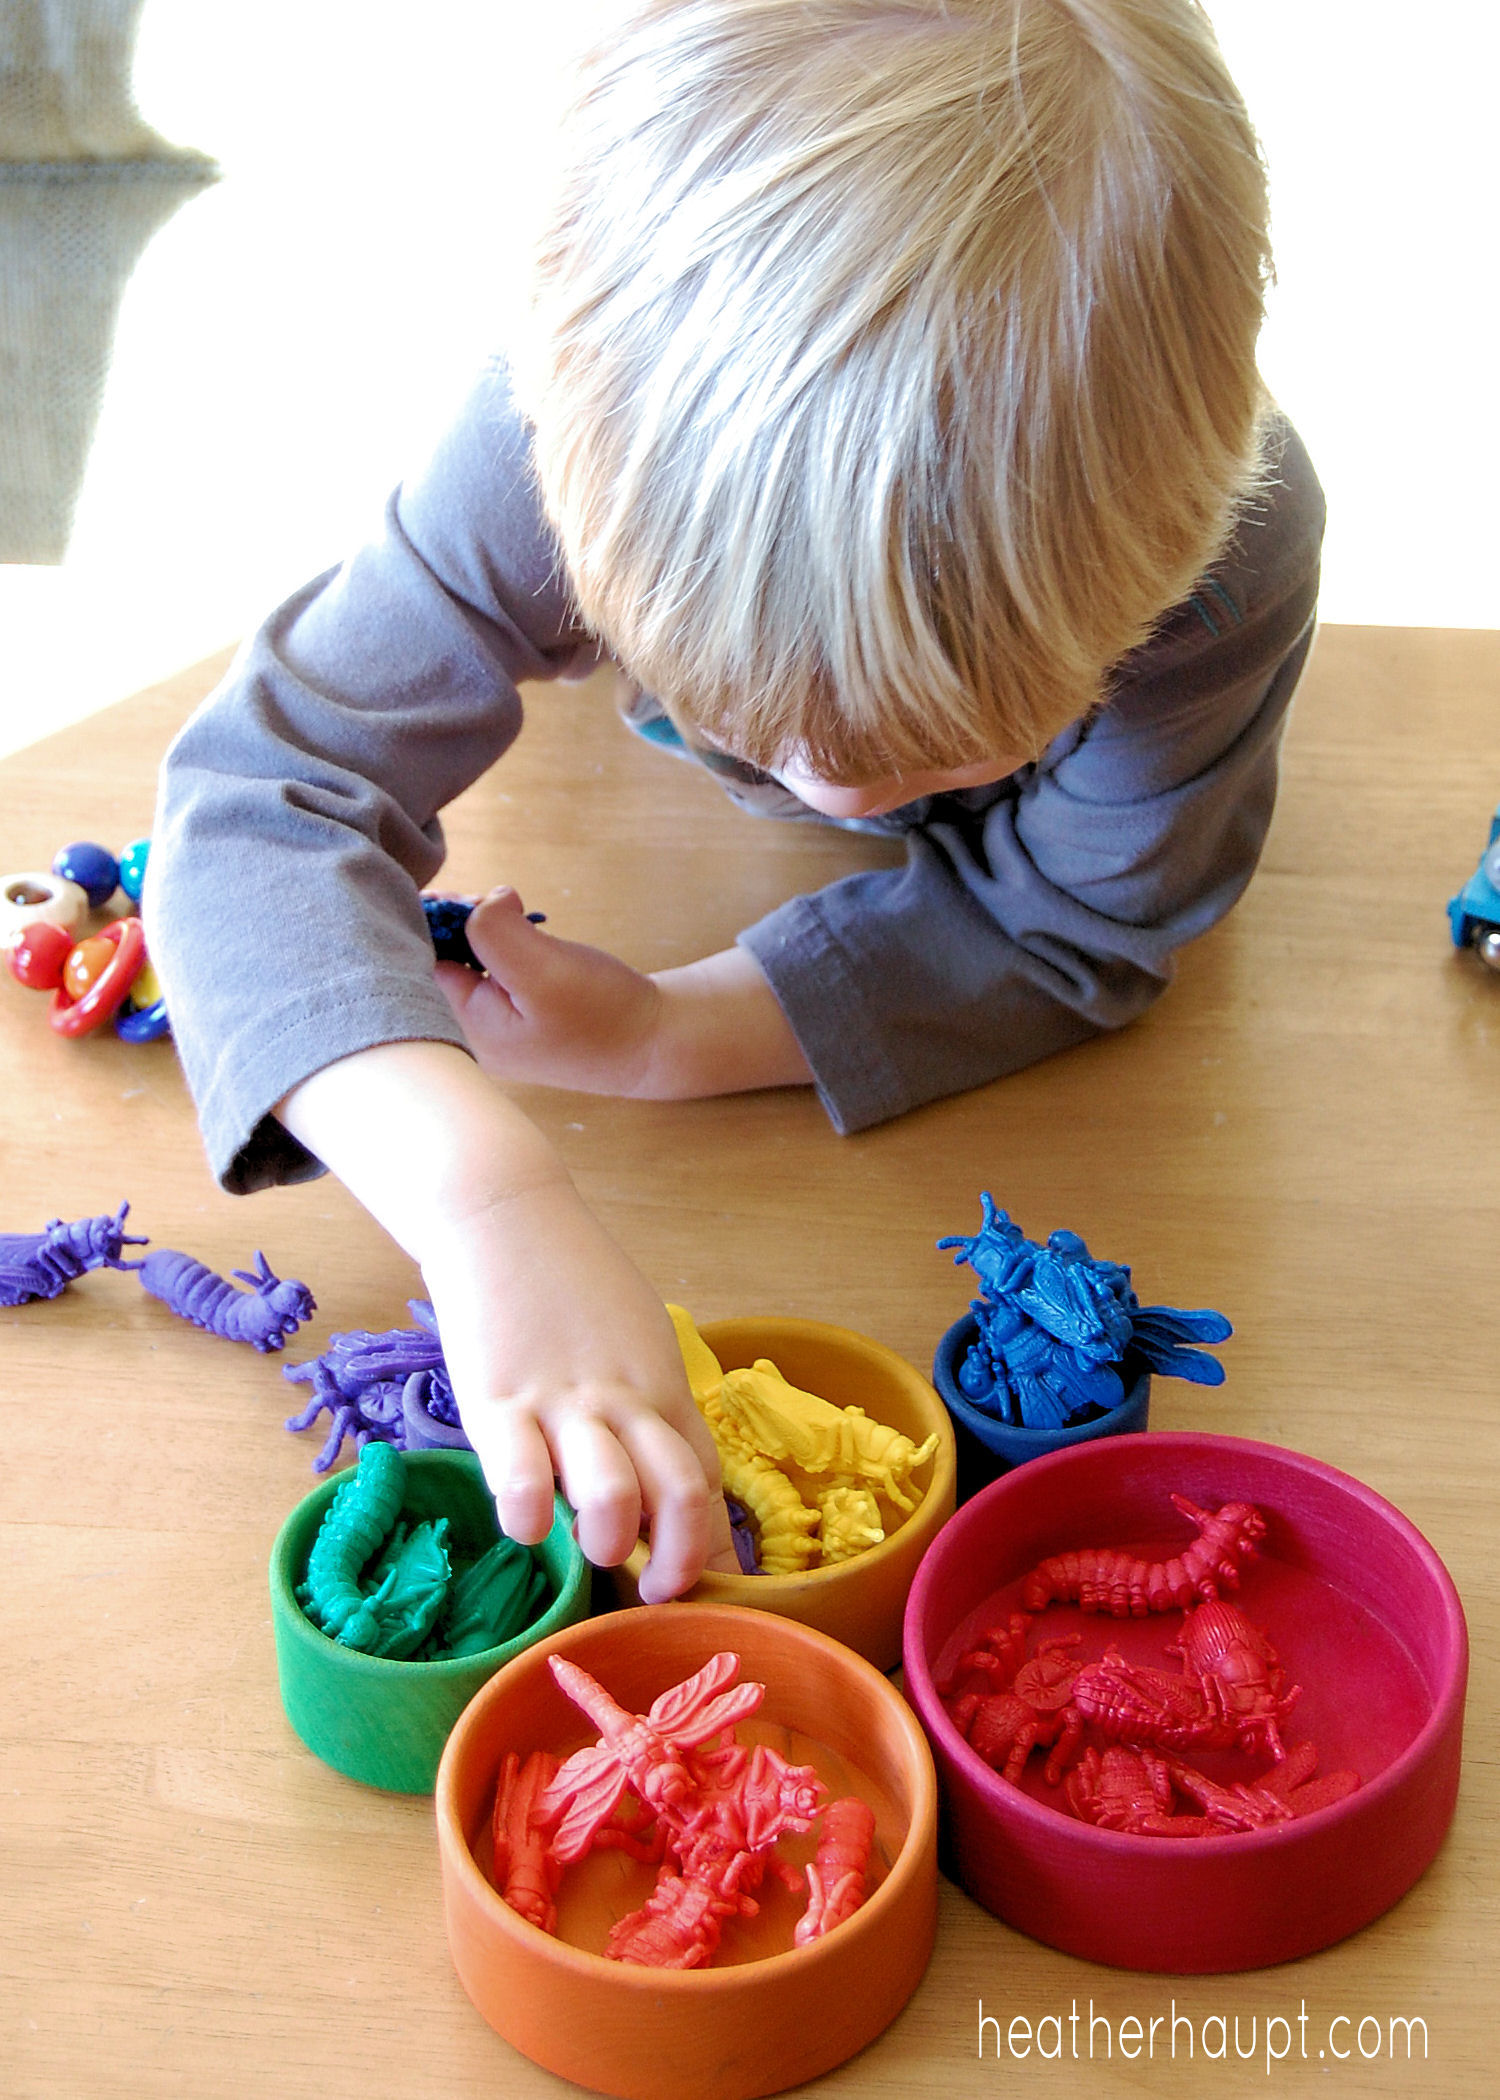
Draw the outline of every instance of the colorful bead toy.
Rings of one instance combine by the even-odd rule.
[[[107,908],[118,891],[133,904],[139,903],[151,842],[145,837],[128,844],[119,858],[93,842],[79,840],[58,850],[49,873],[21,873],[0,883],[0,946],[18,983],[53,994],[50,1019],[55,1032],[72,1038],[90,1034],[114,1017],[117,1035],[130,1042],[149,1042],[168,1034],[169,1026],[162,990],[147,960],[141,920],[133,913],[113,918],[91,933],[84,930],[87,914]]]
[[[89,1033],[114,1015],[127,998],[132,982],[145,961],[144,932],[137,917],[115,921],[99,935],[75,946],[64,963],[61,982],[54,993],[49,1019],[54,1031],[73,1038]]]

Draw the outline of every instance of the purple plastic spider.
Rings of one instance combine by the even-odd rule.
[[[347,1435],[358,1450],[373,1439],[404,1450],[440,1447],[471,1449],[461,1426],[431,1306],[426,1300],[408,1300],[417,1327],[379,1331],[355,1330],[332,1335],[323,1354],[304,1363],[283,1367],[287,1379],[314,1387],[308,1406],[287,1420],[286,1428],[298,1432],[309,1429],[326,1410],[331,1419],[327,1439],[313,1463],[313,1470],[324,1473],[336,1462]]]

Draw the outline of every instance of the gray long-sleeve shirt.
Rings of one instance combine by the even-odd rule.
[[[526,432],[498,367],[488,373],[423,475],[390,499],[380,538],[275,611],[173,745],[164,768],[145,898],[148,935],[213,1167],[229,1190],[245,1191],[319,1170],[269,1111],[293,1086],[331,1061],[387,1040],[463,1040],[437,985],[418,893],[442,864],[441,810],[502,754],[522,726],[517,683],[579,673],[597,660],[539,505]],[[1104,708],[1058,736],[1039,760],[993,786],[925,798],[869,826],[906,837],[906,867],[856,874],[786,904],[740,935],[781,1001],[835,1127],[847,1133],[1011,1071],[1137,1016],[1170,980],[1173,951],[1221,918],[1249,881],[1272,813],[1279,734],[1311,637],[1324,504],[1303,447],[1284,425],[1273,482],[1242,517],[1229,555],[1116,672]],[[788,814],[807,814],[783,789],[768,789]],[[762,791],[738,782],[729,791],[755,805]]]

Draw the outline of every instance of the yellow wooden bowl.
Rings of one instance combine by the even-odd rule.
[[[859,1405],[872,1420],[901,1431],[919,1445],[935,1431],[940,1439],[934,1455],[912,1474],[912,1486],[923,1491],[917,1506],[883,1542],[846,1561],[791,1576],[706,1573],[688,1594],[688,1601],[766,1609],[822,1631],[887,1671],[900,1660],[904,1606],[918,1563],[955,1506],[956,1464],[952,1420],[928,1380],[881,1342],[835,1325],[789,1317],[753,1316],[708,1323],[700,1332],[725,1370],[748,1368],[759,1358],[769,1358],[789,1382],[840,1407]],[[648,1551],[642,1542],[623,1565],[609,1572],[620,1603],[636,1605]]]

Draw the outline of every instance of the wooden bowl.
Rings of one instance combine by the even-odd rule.
[[[1011,1925],[1072,1955],[1134,1969],[1192,1974],[1247,1969],[1301,1957],[1356,1931],[1396,1902],[1431,1863],[1451,1820],[1458,1785],[1467,1665],[1466,1623],[1453,1584],[1437,1555],[1405,1517],[1363,1484],[1307,1456],[1240,1438],[1162,1432],[1097,1441],[1030,1462],[975,1496],[945,1530],[920,1571],[906,1612],[905,1685],[935,1748],[955,1872],[971,1895]],[[1283,1726],[1287,1746],[1311,1738],[1324,1775],[1346,1767],[1360,1774],[1358,1791],[1301,1819],[1232,1835],[1171,1840],[1097,1828],[1073,1817],[1032,1758],[1019,1785],[1006,1784],[962,1739],[934,1686],[984,1626],[1004,1622],[1018,1602],[1021,1578],[1043,1558],[1086,1546],[1125,1547],[1150,1561],[1183,1551],[1193,1533],[1167,1500],[1173,1490],[1206,1507],[1246,1500],[1263,1512],[1269,1533],[1232,1596],[1269,1637],[1302,1698]],[[1081,1631],[1083,1660],[1116,1641],[1129,1660],[1176,1673],[1181,1663],[1164,1651],[1182,1622],[1178,1612],[1122,1620],[1053,1604],[1032,1624],[1031,1635]],[[1226,1783],[1269,1760],[1184,1750],[1183,1757]]]
[[[757,1358],[768,1357],[791,1383],[838,1406],[860,1405],[873,1420],[903,1432],[919,1445],[935,1430],[941,1438],[935,1454],[911,1476],[923,1492],[917,1507],[882,1543],[845,1562],[794,1576],[706,1573],[688,1594],[690,1601],[767,1610],[823,1631],[886,1671],[900,1660],[902,1615],[917,1564],[955,1507],[955,1447],[951,1419],[926,1378],[880,1342],[841,1327],[797,1318],[765,1316],[724,1320],[704,1326],[702,1336],[725,1370],[750,1367]],[[639,1580],[647,1560],[643,1542],[611,1576],[620,1603],[639,1603]]]
[[[1151,1390],[1151,1372],[1137,1362],[1123,1399],[1116,1407],[1089,1421],[1074,1426],[1050,1429],[1013,1425],[976,1406],[959,1383],[958,1370],[978,1334],[978,1322],[971,1311],[948,1328],[940,1340],[934,1357],[933,1382],[953,1421],[956,1441],[958,1501],[966,1502],[985,1485],[1019,1465],[1049,1453],[1103,1437],[1141,1432],[1147,1428]]]
[[[518,1651],[588,1613],[591,1600],[590,1571],[572,1535],[573,1512],[558,1496],[552,1532],[534,1551],[554,1590],[552,1604],[534,1623],[508,1642],[473,1654],[424,1662],[389,1660],[339,1645],[307,1618],[294,1593],[306,1573],[309,1551],[346,1470],[324,1481],[288,1514],[274,1545],[270,1567],[273,1625],[282,1698],[287,1717],[306,1746],[331,1767],[365,1784],[403,1792],[431,1792],[448,1731],[480,1686]],[[474,1454],[464,1451],[409,1452],[403,1514],[416,1519],[447,1516],[452,1539],[465,1558],[476,1558],[499,1538],[494,1503]]]
[[[936,1926],[936,1778],[916,1717],[877,1670],[816,1631],[765,1612],[676,1603],[615,1613],[576,1625],[512,1661],[484,1687],[454,1729],[439,1769],[436,1808],[449,1946],[460,1981],[485,2019],[518,2050],[553,2073],[626,2100],[738,2100],[782,2090],[829,2071],[872,2040],[900,2011],[926,1970]],[[597,1733],[558,1688],[545,1658],[561,1653],[590,1672],[629,1710],[639,1713],[723,1649],[741,1656],[741,1678],[767,1685],[761,1712],[739,1725],[739,1741],[766,1740],[795,1762],[815,1763],[833,1795],[861,1791],[876,1811],[876,1853],[883,1875],[855,1915],[806,1948],[789,1945],[800,1901],[766,1876],[760,1917],[731,1921],[712,1967],[670,1971],[609,1960],[600,1953],[609,1926],[646,1899],[656,1870],[615,1851],[599,1851],[567,1870],[559,1896],[559,1937],[542,1932],[503,1903],[488,1878],[490,1822],[498,1772],[506,1752],[548,1748],[561,1754],[597,1740]],[[782,1846],[798,1862],[810,1856],[816,1832]]]

